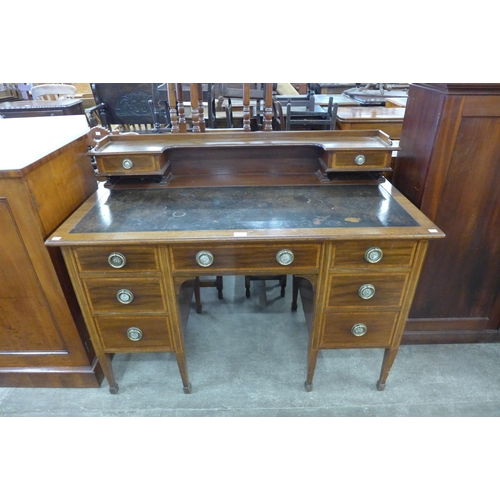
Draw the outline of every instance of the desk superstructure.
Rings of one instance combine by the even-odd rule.
[[[383,389],[399,345],[429,239],[443,237],[443,233],[379,175],[389,168],[394,148],[388,136],[378,131],[226,132],[146,136],[106,136],[92,151],[100,175],[108,176],[110,189],[102,188],[47,239],[47,246],[60,246],[100,362],[113,394],[118,390],[111,363],[112,353],[164,351],[175,353],[185,393],[191,392],[183,336],[190,312],[194,284],[197,276],[293,274],[294,288],[300,295],[309,333],[306,389],[311,391],[317,356],[320,349],[369,347],[386,349],[377,388]]]

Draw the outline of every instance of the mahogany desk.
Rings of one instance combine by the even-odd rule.
[[[111,180],[112,189],[101,189],[48,238],[46,245],[61,248],[100,362],[113,394],[118,390],[111,363],[112,353],[163,351],[175,353],[185,393],[191,392],[183,335],[191,307],[194,280],[199,276],[294,274],[294,288],[300,295],[309,333],[306,390],[311,390],[318,350],[336,348],[384,348],[385,354],[377,387],[382,390],[397,352],[429,239],[443,237],[443,233],[388,183],[371,172],[389,169],[393,147],[387,135],[377,131],[352,132],[336,131],[290,131],[286,132],[222,132],[104,137],[93,150],[100,175],[125,174]],[[160,172],[163,180],[152,184],[146,176]]]

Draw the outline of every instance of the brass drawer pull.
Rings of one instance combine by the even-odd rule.
[[[365,256],[364,257],[367,262],[371,263],[375,263],[379,262],[382,258],[383,254],[382,250],[378,247],[371,247],[365,252]]]
[[[359,337],[365,335],[367,332],[367,327],[366,325],[362,323],[358,323],[358,324],[353,325],[351,329],[351,333],[355,336]]]
[[[114,268],[118,269],[124,267],[126,263],[126,257],[122,254],[118,252],[114,252],[109,255],[108,260],[109,265]]]
[[[212,265],[214,261],[214,258],[212,253],[208,251],[205,250],[199,251],[196,256],[196,262],[202,267],[208,267]]]
[[[369,284],[364,284],[359,288],[358,293],[359,297],[363,299],[368,300],[372,298],[375,294],[376,289],[373,285]]]
[[[127,329],[127,337],[132,341],[136,342],[141,340],[143,336],[143,332],[138,328],[134,327],[132,327]]]
[[[117,292],[117,300],[121,303],[126,305],[131,303],[134,299],[134,296],[132,292],[126,289],[122,289]]]
[[[294,255],[292,251],[288,249],[282,249],[277,253],[276,258],[277,262],[282,265],[285,266],[291,265],[294,259]]]
[[[133,166],[133,161],[129,159],[124,159],[122,162],[122,164],[123,168],[127,169],[127,170],[132,168]]]
[[[364,164],[366,159],[364,155],[362,154],[360,154],[355,157],[355,163],[360,166]]]

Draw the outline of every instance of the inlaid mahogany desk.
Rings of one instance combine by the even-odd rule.
[[[63,100],[23,100],[4,102],[0,102],[0,117],[7,118],[20,118],[29,117],[56,116],[84,114],[83,99],[65,99]]]
[[[300,295],[309,333],[306,389],[311,391],[318,350],[336,348],[385,348],[378,388],[382,391],[399,346],[429,239],[444,237],[441,231],[380,176],[390,167],[393,146],[388,136],[380,131],[278,131],[274,132],[222,132],[104,137],[92,151],[100,175],[110,176],[111,189],[101,189],[48,238],[45,244],[61,248],[99,359],[113,394],[118,390],[111,363],[112,353],[163,351],[175,352],[185,393],[191,392],[183,335],[190,311],[194,281],[198,276],[290,274]],[[156,184],[149,180],[150,175],[159,175]]]

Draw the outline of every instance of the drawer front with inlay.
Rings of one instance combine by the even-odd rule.
[[[325,323],[322,335],[320,341],[320,348],[349,348],[372,347],[389,347],[398,315],[398,312],[379,312],[361,311],[363,312],[343,313],[339,313],[327,312],[325,316]]]
[[[83,282],[89,298],[90,306],[93,312],[117,312],[166,311],[167,307],[160,279],[156,278],[149,279],[145,278],[136,279],[132,278],[113,278],[111,279],[84,279]]]
[[[378,274],[368,273],[361,273],[359,274],[334,274],[330,276],[329,297],[327,307],[401,307],[406,283],[408,275],[403,273],[399,274],[392,273],[388,274],[382,273]]]
[[[120,351],[124,352],[133,351],[163,350],[168,351],[172,349],[172,343],[167,316],[149,316],[134,315],[130,316],[99,316],[95,318],[102,344],[105,350],[110,350],[114,352]]]
[[[214,272],[231,271],[237,272],[268,271],[291,274],[298,269],[302,271],[317,272],[319,261],[319,245],[311,244],[273,244],[263,245],[217,246],[208,244],[204,246],[177,246],[171,248],[174,272],[193,272],[209,274]]]
[[[330,155],[329,163],[326,168],[338,171],[346,170],[347,171],[372,170],[383,169],[389,167],[391,162],[391,152],[363,151],[353,151],[349,152],[337,152]]]
[[[122,175],[161,174],[167,163],[166,155],[164,154],[140,155],[141,154],[124,156],[124,155],[115,156],[111,155],[108,156],[104,155],[96,157],[97,166],[99,173],[104,174]]]
[[[74,250],[78,263],[81,272],[143,272],[155,272],[159,271],[158,258],[158,253],[156,247],[137,247],[129,246],[125,247],[118,245],[117,246],[93,247],[79,247]]]
[[[372,268],[389,267],[411,267],[416,246],[416,242],[410,241],[391,241],[377,240],[375,241],[344,241],[335,244],[334,256],[332,260],[332,268]]]

